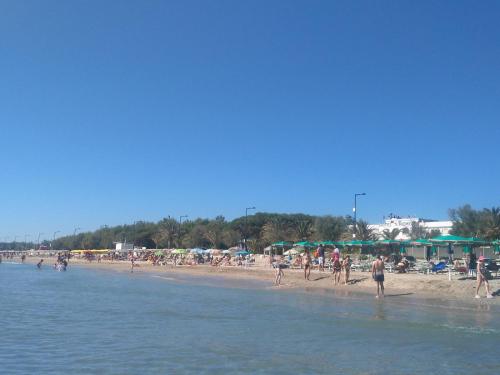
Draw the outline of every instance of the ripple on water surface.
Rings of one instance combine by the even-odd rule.
[[[414,299],[401,297],[393,300],[379,301],[357,296],[344,296],[331,293],[317,294],[267,290],[257,283],[229,289],[226,281],[174,276],[156,277],[70,268],[67,272],[58,272],[47,267],[39,271],[31,265],[0,264],[0,314],[3,326],[0,348],[1,374],[218,374],[222,373],[243,374],[429,374],[438,371],[442,374],[488,374],[500,370],[496,353],[500,329],[497,310],[485,308],[440,308],[417,303]]]

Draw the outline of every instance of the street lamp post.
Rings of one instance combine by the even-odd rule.
[[[366,193],[355,193],[354,196],[354,206],[353,210],[354,216],[354,223],[353,234],[353,238],[356,238],[357,224],[357,197],[366,195]]]
[[[25,234],[24,237],[24,244],[25,250],[29,250],[27,248],[27,237],[31,236],[29,234]]]
[[[39,232],[37,242],[37,250],[40,250],[40,236],[44,234],[45,233]]]
[[[257,208],[255,207],[247,207],[245,210],[245,228],[244,245],[244,249],[247,250],[248,250],[247,245],[248,225],[248,210],[254,210]]]
[[[16,248],[16,241],[19,236],[17,235],[14,236],[13,247],[14,252]]]
[[[81,228],[80,227],[76,227],[74,230],[73,237],[77,236],[76,235],[77,231],[79,231]],[[75,238],[73,239],[75,242],[74,244],[76,244],[76,239]]]
[[[55,240],[56,234],[60,232],[59,229],[57,232],[56,230],[53,234],[53,240],[51,244],[51,250],[53,250],[53,243]]]
[[[180,245],[181,235],[181,231],[182,219],[184,218],[188,218],[188,215],[181,215],[179,218],[179,234],[178,232],[179,240],[179,247]]]

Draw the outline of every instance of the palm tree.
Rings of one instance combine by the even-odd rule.
[[[484,234],[487,239],[492,240],[500,238],[500,207],[493,207],[490,209],[484,209],[485,217],[484,230]]]
[[[376,240],[377,236],[372,228],[370,228],[367,222],[362,220],[358,220],[356,226],[356,239],[364,241]],[[346,232],[344,232],[341,238],[348,241],[353,239],[354,228],[353,226]]]
[[[296,223],[294,227],[295,234],[296,240],[309,240],[313,233],[313,224],[311,221],[307,220],[301,220]]]
[[[385,240],[395,240],[397,237],[401,232],[401,230],[397,228],[393,228],[395,229],[389,230],[387,229],[383,230],[382,234]]]
[[[171,218],[167,218],[169,219],[163,219],[160,223],[159,228],[160,226],[160,231],[167,242],[167,246],[169,249],[173,245],[175,240],[178,236],[179,228],[178,224],[176,220]]]
[[[411,230],[409,231],[410,237],[413,241],[414,240],[422,238],[426,238],[425,237],[427,233],[425,229],[425,228],[422,227],[419,222],[412,222],[411,225]]]
[[[158,231],[151,236],[151,239],[155,244],[157,250],[160,243],[163,239],[164,238],[164,234],[160,231]]]
[[[283,240],[287,240],[289,235],[289,228],[287,223],[283,218],[277,217],[266,222],[262,227],[261,236],[266,242],[271,243]]]

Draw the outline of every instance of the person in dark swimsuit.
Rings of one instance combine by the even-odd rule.
[[[334,257],[333,264],[333,277],[334,285],[339,284],[340,284],[340,282],[342,266],[340,260],[338,259],[340,258]]]
[[[378,256],[377,260],[374,261],[372,265],[372,276],[374,280],[377,284],[377,293],[376,298],[380,298],[380,294],[384,297],[384,266],[385,268],[384,262],[382,256]]]
[[[43,263],[43,259],[41,259],[37,264],[37,268],[40,269],[41,269],[42,263]]]

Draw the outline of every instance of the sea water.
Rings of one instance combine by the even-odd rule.
[[[459,302],[438,307],[434,301],[419,300],[410,295],[390,296],[381,301],[366,297],[326,291],[322,293],[278,291],[258,282],[218,280],[175,275],[142,273],[131,274],[70,267],[67,272],[59,272],[46,266],[39,271],[32,265],[1,263],[0,268],[0,374],[320,374],[490,374],[500,372],[500,323],[498,306],[490,306],[486,299],[463,306]]]

